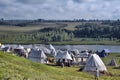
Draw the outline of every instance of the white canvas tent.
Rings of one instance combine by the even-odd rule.
[[[109,62],[108,65],[109,66],[117,66],[115,59],[112,58]]]
[[[87,72],[91,71],[95,71],[96,69],[96,68],[100,71],[106,71],[107,72],[106,66],[104,64],[100,57],[96,54],[91,54],[91,55],[88,59],[86,65],[84,67],[83,71]]]
[[[68,52],[69,51],[59,51],[55,57],[57,60],[60,59],[65,59],[72,60],[71,56],[70,55]]]
[[[29,59],[34,62],[46,63],[46,59],[47,57],[42,50],[37,49],[33,49],[28,56]]]

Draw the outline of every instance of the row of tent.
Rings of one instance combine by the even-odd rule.
[[[88,72],[89,71],[93,71],[97,68],[101,71],[107,71],[105,64],[103,63],[100,57],[96,54],[89,54],[88,51],[86,51],[83,53],[79,53],[79,51],[77,50],[73,50],[73,52],[70,52],[66,50],[67,51],[61,51],[63,50],[56,51],[54,47],[50,44],[50,48],[48,49],[44,48],[44,49],[35,48],[31,49],[26,49],[22,46],[20,45],[13,49],[17,52],[20,53],[20,52],[27,53],[28,55],[28,59],[32,60],[31,61],[43,63],[47,63],[47,58],[46,54],[48,54],[48,51],[50,55],[54,57],[57,62],[60,58],[62,60],[64,59],[75,62],[77,62],[75,58],[87,58],[86,62],[85,60],[86,63],[83,70],[84,71]],[[110,65],[116,65],[115,61],[113,60],[115,59],[112,59],[109,64]],[[1,45],[1,49],[3,49],[6,47],[2,46]]]

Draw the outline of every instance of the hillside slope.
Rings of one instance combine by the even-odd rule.
[[[1,52],[0,53],[0,80],[93,80],[94,78],[94,76],[83,72],[78,72],[79,66],[71,67],[66,67],[62,68],[57,66],[50,66],[38,63],[35,63],[23,58],[18,57],[14,55],[8,54]],[[108,70],[109,72],[114,74],[113,76],[109,76],[101,75],[100,80],[120,80],[119,73],[120,73],[120,69],[113,69],[113,67],[108,67]],[[108,61],[107,59],[111,59],[109,57],[103,60]],[[117,55],[113,55],[111,56],[115,56]]]
[[[80,76],[81,72],[73,71],[77,73],[73,74],[73,73],[69,71],[67,73],[67,68],[53,67],[45,65],[39,63],[35,63],[30,61],[23,58],[16,57],[15,55],[8,54],[1,52],[0,53],[0,80],[76,80],[80,79],[79,80],[84,78],[84,80],[87,80],[85,75],[85,78],[83,75],[82,77]],[[89,76],[88,74],[87,76]],[[92,79],[92,76],[91,77]]]

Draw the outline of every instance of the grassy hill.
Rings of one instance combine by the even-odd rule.
[[[93,75],[82,72],[78,72],[78,71],[80,67],[78,66],[70,67],[66,67],[62,68],[57,66],[50,66],[38,63],[35,63],[30,61],[23,58],[20,58],[14,55],[8,54],[1,52],[0,53],[0,80],[93,80],[94,78],[94,76]],[[108,67],[108,70],[111,74],[115,74],[111,76],[109,76],[101,75],[100,80],[120,80],[120,76],[119,78],[120,73],[120,69],[113,69],[113,67]],[[111,55],[117,58],[120,58],[120,55],[118,54],[113,54]],[[107,61],[111,58],[109,57],[107,58],[105,58],[104,61]],[[118,59],[117,62],[118,64]]]
[[[20,27],[22,26],[8,25],[0,25],[0,34],[5,33],[3,34],[8,33],[17,33],[20,32],[18,33],[23,32],[32,32],[36,31],[36,32],[42,29],[47,28],[60,28],[68,30],[73,31],[76,29],[75,26],[83,24],[80,22],[40,22],[38,23],[33,24],[31,23],[32,24],[27,24],[27,25]]]

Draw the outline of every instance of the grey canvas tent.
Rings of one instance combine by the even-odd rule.
[[[117,66],[115,59],[112,58],[107,65],[110,66]]]
[[[96,68],[100,71],[106,71],[107,72],[106,66],[104,64],[100,57],[96,54],[91,54],[91,55],[88,59],[86,65],[84,67],[83,71],[87,72],[91,71],[95,71],[96,69]]]
[[[46,63],[46,59],[47,57],[42,50],[36,49],[32,49],[32,50],[28,56],[29,59],[34,62]]]

